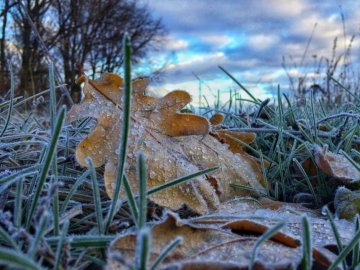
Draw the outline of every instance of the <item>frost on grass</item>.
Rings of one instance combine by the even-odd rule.
[[[144,95],[148,83],[148,79],[140,79],[132,82],[132,90],[131,123],[128,148],[126,172],[133,190],[137,193],[136,166],[136,153],[142,151],[147,161],[149,178],[148,188],[155,187],[173,179],[193,173],[206,168],[218,166],[218,170],[210,175],[201,176],[185,183],[151,195],[150,199],[162,206],[177,210],[185,204],[198,213],[205,213],[212,209],[217,209],[220,203],[236,195],[246,196],[251,195],[250,191],[230,188],[230,184],[240,184],[248,186],[253,190],[263,193],[261,169],[256,159],[245,152],[238,140],[249,144],[256,138],[254,133],[233,133],[223,130],[212,131],[209,135],[212,125],[206,118],[193,114],[178,113],[178,112],[192,100],[187,92],[179,90],[174,91],[159,99]],[[92,117],[97,119],[97,124],[94,130],[78,146],[76,150],[76,159],[83,166],[87,166],[86,157],[91,157],[97,167],[105,164],[104,180],[107,192],[111,198],[115,186],[116,170],[122,120],[122,78],[114,74],[104,73],[98,80],[89,80],[86,76],[82,76],[78,82],[84,82],[84,97],[80,104],[73,106],[68,116],[68,121],[74,121],[86,117]],[[218,118],[211,121],[217,126],[222,120]]]

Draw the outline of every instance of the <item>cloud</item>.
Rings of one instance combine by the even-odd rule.
[[[188,49],[189,44],[186,40],[177,38],[173,36],[169,36],[165,38],[164,45],[162,49],[164,50],[171,51],[179,51]]]
[[[205,34],[200,37],[200,40],[209,45],[214,49],[220,50],[223,48],[232,44],[233,40],[230,36],[223,34]]]
[[[287,57],[288,68],[292,69],[296,65],[298,73],[292,75],[297,76],[307,72],[314,72],[314,60],[313,55],[332,58],[334,39],[337,38],[337,55],[343,53],[347,47],[352,34],[357,34],[359,28],[358,19],[360,15],[360,1],[349,2],[341,0],[322,1],[318,0],[294,0],[290,1],[276,0],[246,0],[242,1],[232,0],[225,1],[221,0],[167,0],[157,1],[143,0],[151,9],[155,17],[162,17],[163,22],[168,28],[170,34],[162,51],[152,56],[161,60],[166,58],[166,54],[172,53],[171,62],[164,61],[165,86],[197,88],[194,73],[216,87],[227,89],[230,81],[216,66],[221,65],[241,79],[243,83],[255,85],[264,93],[268,92],[278,83],[286,87],[289,83],[285,73],[282,68],[283,55]],[[345,19],[346,36],[344,41],[342,13]],[[355,41],[352,45],[353,50],[359,50],[359,42]],[[311,42],[307,49],[307,44],[316,25]],[[354,63],[359,59],[359,55],[352,55]],[[311,73],[311,77],[316,78],[317,74]],[[306,54],[303,60],[305,50]]]
[[[255,34],[257,35],[252,35],[248,37],[248,45],[253,49],[257,51],[259,51],[271,48],[276,44],[278,43],[279,39],[279,37],[273,34],[272,35],[260,34]]]

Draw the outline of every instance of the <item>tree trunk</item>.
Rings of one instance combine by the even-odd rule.
[[[31,89],[31,74],[30,69],[32,68],[31,63],[32,48],[31,47],[31,27],[25,18],[23,29],[22,32],[22,42],[23,48],[21,56],[22,61],[21,65],[20,74],[20,82],[19,86],[17,90],[18,94],[22,93],[25,97],[30,95]]]
[[[4,96],[8,90],[10,86],[10,83],[8,71],[5,50],[6,52],[6,36],[7,18],[9,7],[9,0],[5,0],[4,4],[3,15],[2,25],[2,29],[1,34],[2,32],[0,47],[0,82],[1,80],[0,89],[0,96]]]
[[[44,51],[40,49],[40,44],[37,36],[33,36],[33,30],[29,20],[31,20],[40,36],[42,37],[44,33],[44,29],[42,23],[43,16],[48,9],[47,1],[35,0],[37,1],[27,0],[25,8],[27,10],[21,10],[21,6],[19,6],[19,19],[18,26],[20,29],[22,50],[21,57],[21,64],[19,74],[20,83],[16,91],[18,95],[22,95],[26,97],[31,96],[40,91],[45,90],[48,86],[48,71],[47,64],[43,62],[44,60]]]

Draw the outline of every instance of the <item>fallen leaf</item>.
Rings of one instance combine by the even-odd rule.
[[[334,205],[336,212],[335,212],[338,217],[344,219],[348,219],[352,220],[356,215],[360,213],[360,191],[356,190],[352,191],[344,187],[339,187],[336,192],[334,200]]]
[[[210,129],[210,125],[207,119],[201,116],[193,114],[183,113],[178,112],[184,107],[191,101],[191,97],[187,92],[179,90],[171,92],[162,98],[159,99],[156,109],[152,113],[149,119],[153,124],[159,128],[159,131],[165,135],[172,136],[172,137],[190,135],[207,135]]]
[[[315,161],[318,167],[326,174],[342,180],[344,184],[350,184],[353,182],[360,180],[360,173],[358,169],[349,161],[342,155],[336,154],[329,151],[326,145],[322,148],[318,145],[314,145],[314,151]]]
[[[204,216],[193,218],[189,222],[197,226],[204,226],[221,229],[227,226],[231,228],[239,234],[263,233],[266,229],[275,226],[278,222],[285,221],[286,224],[275,237],[276,240],[286,246],[295,246],[297,242],[302,239],[302,228],[301,219],[303,215],[307,216],[309,221],[313,246],[313,258],[315,263],[315,269],[327,269],[332,263],[336,259],[337,255],[328,248],[336,247],[336,240],[329,221],[322,217],[318,211],[308,209],[297,204],[283,203],[277,202],[277,206],[273,211],[271,204],[263,199],[257,200],[253,198],[238,198],[226,202],[221,205],[219,209],[210,214]],[[346,245],[351,241],[354,235],[354,224],[346,220],[335,220],[336,226],[343,244]]]
[[[152,238],[152,246],[149,266],[151,265],[166,245],[178,236],[183,237],[183,241],[165,260],[159,269],[169,269],[173,266],[177,266],[177,269],[247,269],[255,243],[262,234],[280,222],[285,222],[285,226],[269,240],[262,243],[259,249],[254,269],[298,269],[302,258],[301,244],[302,234],[302,225],[301,220],[304,214],[308,216],[312,236],[314,269],[326,269],[333,263],[337,256],[331,248],[336,246],[336,240],[329,222],[314,212],[309,212],[304,208],[302,209],[290,204],[286,204],[277,210],[266,209],[258,202],[251,198],[238,198],[222,204],[220,208],[211,214],[186,220],[181,220],[175,214],[171,213],[161,222],[154,225],[151,230]],[[110,246],[109,253],[119,252],[122,258],[126,258],[128,263],[133,262],[136,250],[136,233],[130,233],[120,236],[114,240]],[[354,232],[354,224],[345,220],[334,220],[343,244],[346,245],[352,240]],[[112,268],[116,262],[108,260],[108,269],[122,269],[118,263],[117,268]]]
[[[240,232],[247,232],[251,233],[262,234],[266,232],[269,228],[265,225],[251,220],[252,219],[243,219],[241,220],[237,220],[227,223],[222,227],[227,228],[228,228],[235,232],[239,231]],[[282,232],[277,232],[272,238],[272,240],[276,241],[283,244],[283,245],[294,248],[298,247],[300,245],[300,241]]]
[[[317,174],[317,167],[311,158],[309,158],[305,159],[302,163],[302,166],[306,173],[310,176],[316,176]]]
[[[223,122],[224,118],[224,116],[222,114],[216,113],[209,119],[211,120],[209,120],[212,126],[216,126],[221,124]]]
[[[243,159],[247,161],[252,168],[254,172],[257,172],[257,177],[261,184],[265,187],[264,179],[259,161],[254,157],[250,155],[244,150],[243,145],[238,141],[240,141],[246,144],[250,144],[255,141],[256,135],[255,133],[236,132],[225,130],[218,130],[214,132],[221,142],[229,145],[229,149],[234,153],[240,155]],[[264,166],[268,168],[269,164],[267,161],[264,161]]]
[[[150,196],[151,200],[158,204],[175,210],[180,208],[185,204],[198,213],[206,213],[213,209],[217,209],[221,202],[238,195],[243,196],[252,195],[250,191],[232,188],[229,184],[240,184],[249,186],[254,190],[264,194],[262,174],[257,160],[244,151],[241,144],[232,138],[239,138],[243,141],[249,143],[255,139],[255,134],[249,133],[237,134],[232,132],[217,130],[215,136],[209,136],[210,124],[206,118],[194,114],[180,113],[181,109],[191,101],[191,97],[187,92],[179,90],[174,91],[159,99],[144,95],[148,83],[148,79],[139,79],[132,82],[133,94],[131,113],[131,123],[129,139],[126,171],[133,191],[138,192],[135,167],[136,163],[135,156],[141,150],[147,160],[149,177],[148,188],[160,185],[175,178],[193,173],[202,169],[218,166],[218,170],[210,175],[201,176],[178,186],[157,193]],[[105,164],[104,179],[107,192],[111,198],[115,186],[116,168],[122,118],[121,100],[122,96],[122,79],[115,74],[105,73],[97,80],[90,80],[84,76],[80,81],[84,82],[84,98],[81,103],[73,106],[68,115],[68,120],[73,121],[85,117],[92,117],[97,119],[97,124],[92,133],[80,143],[76,150],[76,158],[80,165],[87,166],[86,157],[91,157],[97,167]],[[124,191],[120,196],[124,198]]]
[[[160,268],[161,269],[168,269],[174,266],[179,267],[176,269],[210,269],[242,269],[247,269],[249,264],[253,248],[258,238],[253,235],[242,235],[230,230],[233,224],[226,225],[223,229],[216,229],[204,226],[193,224],[179,219],[175,214],[169,213],[164,221],[153,226],[151,230],[152,242],[149,266],[152,264],[166,245],[177,236],[183,237],[183,240],[174,251],[167,256]],[[296,244],[292,247],[287,246],[280,243],[269,240],[263,243],[259,249],[258,255],[256,259],[256,263],[253,269],[289,269],[289,267],[299,265],[301,258],[300,245],[298,241],[294,240]],[[136,234],[132,233],[118,237],[113,241],[108,252],[120,252],[122,258],[126,260],[129,265],[134,261],[136,249]],[[125,269],[124,265],[122,266],[117,262],[110,259],[107,266],[109,270],[116,269]],[[282,233],[276,233],[274,237],[275,239],[281,235],[291,238]]]

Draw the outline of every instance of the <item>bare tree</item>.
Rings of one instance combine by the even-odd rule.
[[[97,73],[106,71],[113,72],[118,72],[123,62],[122,45],[123,33],[128,32],[132,40],[133,54],[133,61],[137,61],[146,55],[147,51],[152,48],[156,48],[165,32],[161,20],[152,18],[146,6],[140,4],[135,0],[23,0],[21,5],[14,0],[6,0],[3,14],[10,12],[15,32],[13,42],[17,45],[21,60],[18,66],[19,82],[17,94],[30,95],[43,89],[47,86],[47,53],[51,53],[65,81],[70,87],[75,101],[79,98],[78,89],[74,83],[77,72],[77,66],[80,65],[93,75]],[[1,62],[6,58],[0,51]],[[2,29],[6,29],[7,24],[2,23]],[[1,51],[4,48],[1,42]],[[2,15],[3,20],[8,20]]]
[[[62,59],[64,70],[65,82],[72,86],[73,95],[76,94],[77,88],[73,83],[76,75],[76,65],[89,66],[93,77],[96,73],[105,71],[117,73],[123,62],[122,45],[123,33],[128,32],[132,40],[133,54],[133,60],[135,61],[144,56],[147,50],[153,46],[164,33],[161,21],[153,19],[145,6],[141,6],[135,1],[102,0],[96,1],[74,0],[57,0],[54,6],[56,7],[56,16],[58,19],[58,31],[57,35],[59,46],[58,45],[59,53]]]
[[[33,24],[43,41],[47,42],[47,36],[50,35],[49,31],[46,27],[46,21],[48,13],[52,3],[51,0],[27,0],[22,2],[23,5],[17,4],[11,11],[16,33],[15,34],[16,42],[18,45],[21,56],[21,62],[19,70],[19,81],[20,83],[17,89],[17,94],[21,94],[25,96],[29,96],[43,89],[47,84],[47,64],[44,58],[44,52],[40,45],[40,39],[33,32],[33,28],[28,19],[32,20]]]

